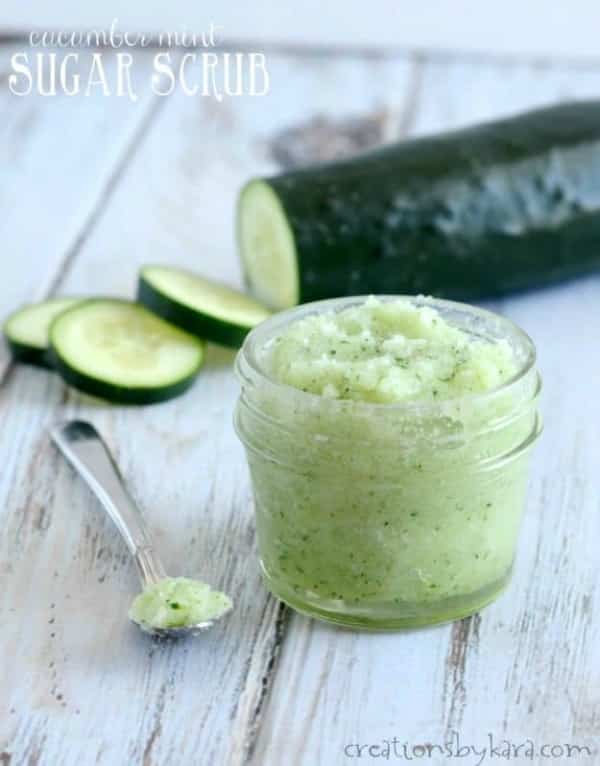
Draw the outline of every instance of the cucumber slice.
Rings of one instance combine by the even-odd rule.
[[[277,195],[269,184],[261,180],[255,180],[248,183],[241,192],[237,212],[237,237],[245,278],[250,289],[257,298],[272,308],[278,310],[290,307],[297,304],[300,298],[298,263],[295,241],[287,216]]]
[[[50,342],[54,365],[66,382],[84,392],[116,403],[131,404],[147,404],[164,401],[182,393],[190,387],[202,365],[204,354],[202,342],[159,318],[138,304],[123,300],[105,299],[93,299],[82,303],[58,316],[50,328]]]
[[[34,304],[27,305],[10,315],[4,324],[3,331],[9,347],[14,358],[19,361],[45,367],[50,367],[51,363],[48,355],[50,326],[57,316],[81,302],[81,298],[57,298]]]
[[[140,272],[138,286],[138,300],[152,311],[168,321],[200,337],[225,346],[239,347],[250,330],[270,315],[269,311],[261,304],[241,293],[223,285],[206,280],[190,272],[177,268],[162,266],[145,266]]]

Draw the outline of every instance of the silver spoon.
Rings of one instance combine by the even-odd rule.
[[[135,560],[143,588],[157,584],[167,576],[163,564],[155,550],[146,524],[141,513],[126,489],[118,468],[109,450],[100,435],[90,423],[83,421],[72,421],[53,427],[50,432],[52,439],[98,499],[117,527]],[[169,628],[157,628],[135,622],[142,630],[161,638],[178,638],[201,632],[214,624],[214,619],[196,625]]]

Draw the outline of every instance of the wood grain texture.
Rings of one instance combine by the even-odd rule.
[[[481,614],[447,627],[393,635],[368,635],[335,629],[289,613],[264,593],[257,570],[249,481],[242,452],[230,422],[237,391],[231,352],[210,347],[205,370],[193,390],[178,400],[150,408],[109,408],[65,389],[57,378],[40,370],[12,368],[0,388],[0,615],[1,633],[0,764],[49,766],[201,764],[330,766],[351,762],[343,746],[398,738],[413,744],[441,742],[455,730],[463,741],[479,745],[489,732],[517,741],[594,743],[600,728],[600,631],[596,541],[600,538],[600,511],[595,470],[600,463],[599,404],[600,277],[492,304],[524,326],[537,343],[545,382],[545,435],[537,452],[514,582],[507,594]],[[105,98],[94,130],[85,103],[64,106],[79,114],[80,131],[60,132],[66,112],[48,100],[25,104],[43,127],[28,137],[23,162],[36,167],[47,153],[50,132],[56,166],[80,139],[87,157],[99,141],[106,153],[94,162],[103,180],[80,173],[71,200],[87,194],[86,207],[59,206],[48,175],[46,199],[54,215],[15,213],[16,207],[0,208],[0,222],[22,255],[11,267],[0,297],[1,307],[41,289],[40,283],[61,293],[133,293],[137,268],[146,261],[182,264],[235,284],[240,279],[231,226],[236,189],[250,174],[274,170],[286,140],[300,141],[319,115],[342,132],[348,116],[382,123],[382,136],[423,133],[566,97],[600,94],[600,72],[572,73],[551,67],[447,65],[426,60],[276,55],[271,56],[272,91],[266,100],[240,98],[221,102],[178,95],[134,109]],[[123,618],[137,583],[124,546],[89,494],[48,443],[47,426],[68,416],[91,418],[114,447],[126,478],[144,510],[172,573],[197,575],[235,595],[236,609],[227,621],[197,641],[166,646],[149,641]],[[16,160],[1,169],[21,200],[30,187]],[[105,134],[113,112],[126,126],[111,146]],[[35,247],[44,221],[53,245],[43,259]],[[313,152],[309,135],[301,151]]]
[[[35,96],[17,97],[7,87],[11,55],[23,50],[23,44],[0,46],[0,239],[3,244],[2,264],[6,266],[0,293],[0,312],[3,317],[22,303],[39,299],[53,289],[54,280],[85,238],[96,216],[100,214],[132,145],[151,117],[156,103],[142,74],[150,59],[150,53],[140,51],[139,69],[133,69],[134,85],[138,98],[136,102],[116,97],[108,101],[97,88],[92,90],[89,96],[71,97],[61,94],[50,97]],[[106,76],[113,83],[116,69],[113,56],[106,59]],[[4,347],[0,348],[0,380],[7,369],[8,356]],[[81,52],[81,71],[86,72],[90,52]]]
[[[0,32],[14,32],[31,29],[107,29],[112,19],[118,17],[119,27],[138,34],[142,31],[158,36],[164,29],[178,30],[185,29],[199,33],[206,30],[211,21],[220,26],[220,38],[233,45],[277,45],[289,48],[320,48],[327,53],[336,50],[402,53],[406,51],[423,50],[492,56],[561,58],[578,61],[598,61],[597,28],[597,6],[593,0],[570,0],[569,5],[532,0],[525,4],[512,0],[501,3],[479,3],[474,0],[438,0],[433,7],[414,0],[371,0],[368,6],[335,0],[323,4],[315,0],[305,0],[300,4],[281,3],[274,0],[257,0],[246,6],[206,0],[200,5],[190,0],[167,4],[152,0],[123,3],[86,4],[73,0],[60,0],[50,6],[42,0],[30,0],[25,4],[15,0],[4,0],[0,17]]]
[[[489,732],[518,744],[528,737],[538,743],[581,743],[598,751],[600,704],[600,624],[592,609],[599,596],[597,559],[590,551],[600,532],[598,485],[592,466],[600,464],[598,397],[593,394],[600,382],[600,364],[597,352],[600,335],[600,276],[486,305],[513,318],[531,334],[538,347],[544,381],[545,434],[535,454],[533,474],[514,580],[508,592],[481,614],[450,626],[387,637],[348,633],[293,615],[252,763],[286,763],[291,765],[314,766],[354,762],[344,755],[345,744],[380,744],[395,737],[412,745],[446,742],[456,730],[462,741],[483,748]],[[600,76],[574,77],[558,69],[458,65],[451,68],[427,61],[412,97],[412,113],[405,123],[411,133],[420,134],[457,126],[563,98],[599,96]]]
[[[4,667],[2,733],[3,750],[19,762],[38,754],[45,763],[164,763],[175,757],[180,763],[243,762],[253,747],[285,622],[285,614],[261,587],[254,555],[250,493],[242,450],[233,433],[231,415],[238,388],[231,369],[232,353],[210,348],[206,368],[193,392],[174,402],[142,410],[103,407],[64,389],[56,377],[35,370],[14,368],[0,391],[0,415],[4,420],[0,450],[7,458],[0,494],[7,521],[2,531],[2,560],[7,570],[2,606],[10,624],[4,636],[5,651],[15,659]],[[234,283],[240,281],[231,225],[236,190],[247,175],[275,168],[268,153],[268,138],[305,114],[302,103],[294,98],[279,114],[266,111],[261,101],[217,102],[178,95],[165,104],[124,164],[108,197],[52,283],[63,293],[133,293],[138,266],[149,261],[181,263]],[[82,486],[49,445],[46,432],[51,422],[74,415],[91,418],[116,448],[120,464],[155,531],[172,572],[197,575],[232,593],[238,606],[226,624],[184,647],[152,645],[123,619],[137,582],[123,545]],[[340,73],[363,87],[367,77],[361,64],[303,67],[285,59],[277,60],[279,88],[308,92],[322,110],[332,98]],[[25,597],[32,616],[28,622],[13,615]],[[360,108],[371,109],[384,90],[367,95]],[[394,67],[400,76],[410,69],[403,61]]]

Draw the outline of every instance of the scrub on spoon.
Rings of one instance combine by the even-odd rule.
[[[144,591],[135,598],[129,613],[130,618],[144,631],[161,638],[176,638],[198,633],[212,626],[214,622],[233,607],[228,595],[213,590],[205,583],[196,580],[168,577],[161,561],[156,553],[145,521],[126,489],[118,469],[106,445],[94,427],[85,421],[72,421],[55,427],[51,431],[51,437],[67,459],[84,480],[115,523],[135,560]]]

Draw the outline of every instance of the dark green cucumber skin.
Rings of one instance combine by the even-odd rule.
[[[293,234],[298,257],[300,302],[345,295],[372,293],[423,293],[461,299],[487,297],[539,286],[600,269],[600,101],[565,103],[445,134],[396,143],[352,159],[296,171],[265,179],[280,199]]]
[[[48,369],[52,369],[53,365],[49,353],[48,349],[39,349],[13,340],[6,335],[5,338],[13,359],[18,362]]]
[[[63,361],[58,352],[51,346],[49,354],[52,362],[52,368],[58,372],[65,383],[88,395],[116,404],[129,405],[148,405],[164,402],[179,396],[187,391],[194,383],[198,375],[199,369],[191,375],[168,386],[148,388],[136,387],[122,387],[98,379],[75,370]]]
[[[170,323],[200,338],[214,343],[233,348],[239,348],[249,332],[249,329],[234,326],[202,314],[175,301],[166,296],[154,287],[149,281],[145,280],[142,272],[138,278],[137,300],[148,309]]]

